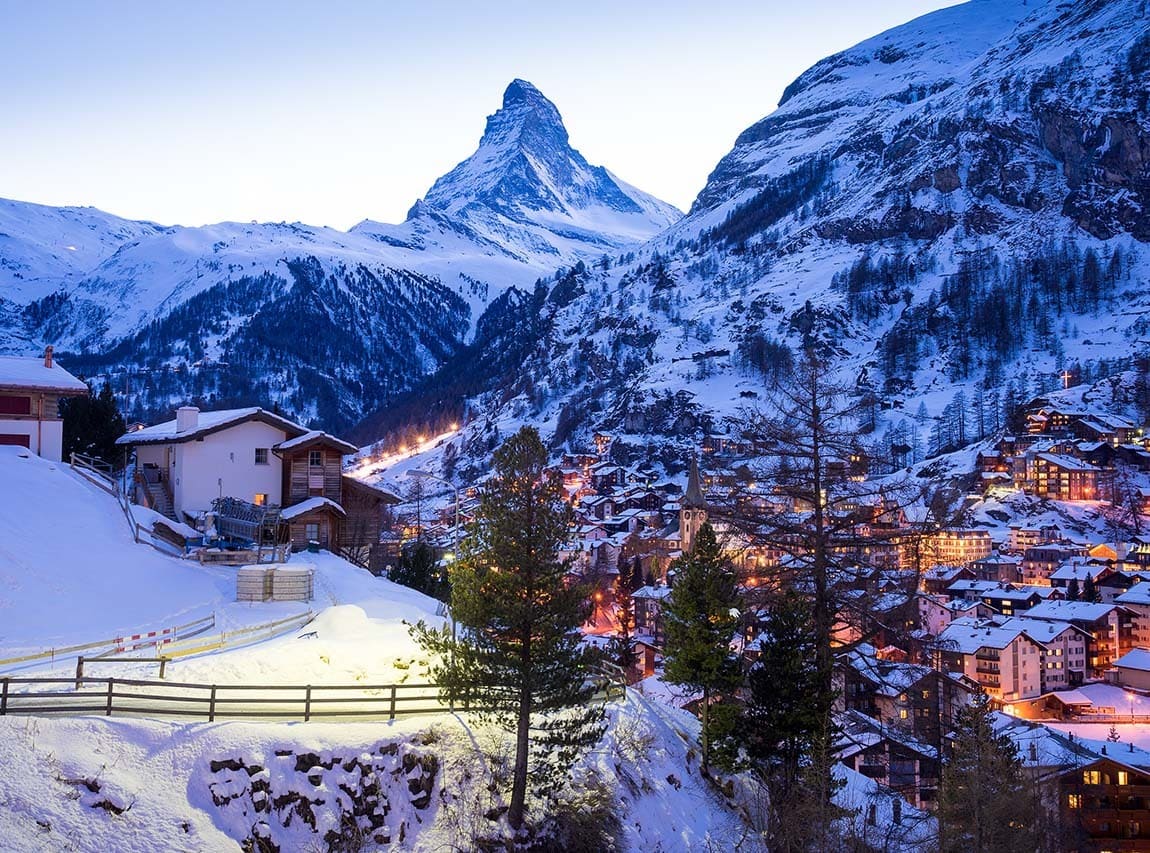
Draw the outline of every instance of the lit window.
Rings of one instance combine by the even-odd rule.
[[[1081,795],[1072,793],[1068,795],[1068,807],[1071,809],[1081,809]]]
[[[309,466],[314,467],[322,467],[323,463],[323,456],[322,451],[313,449],[309,451]]]
[[[263,506],[267,504],[268,500],[268,493],[255,493],[253,503],[258,506]]]
[[[1127,771],[1123,771],[1119,770],[1117,774],[1118,780],[1117,785],[1124,786],[1129,784],[1129,775]]]
[[[269,448],[254,448],[254,462],[258,465],[265,465],[269,464]]]
[[[1083,780],[1084,784],[1093,785],[1101,784],[1101,775],[1100,771],[1094,770],[1085,770],[1083,773]]]

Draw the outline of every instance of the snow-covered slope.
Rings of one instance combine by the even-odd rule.
[[[503,834],[510,735],[464,713],[358,723],[178,722],[107,717],[0,716],[0,846],[6,851],[215,851],[235,849],[255,835],[271,839],[283,850],[327,849],[328,831],[349,841],[354,827],[367,831],[368,848],[422,850],[469,849],[478,836]],[[172,559],[132,540],[117,502],[67,469],[14,448],[0,450],[0,656],[115,636],[125,629],[159,628],[215,610],[219,627],[229,629],[303,611],[302,603],[234,603],[235,570]],[[428,661],[407,632],[411,622],[443,623],[437,601],[369,574],[330,554],[295,555],[316,568],[316,617],[303,629],[242,647],[202,653],[168,663],[167,677],[172,683],[362,685],[421,682]],[[758,849],[735,809],[698,771],[696,718],[633,694],[607,703],[608,734],[575,768],[561,798],[596,797],[618,813],[617,838],[633,850]],[[90,661],[89,675],[155,679],[154,662]],[[76,658],[62,655],[17,674],[73,674]]]
[[[488,393],[471,394],[470,412],[483,414],[479,429],[527,418],[557,429],[561,442],[599,427],[618,435],[680,434],[686,440],[750,403],[802,347],[815,345],[880,413],[874,439],[889,448],[884,429],[911,431],[921,403],[921,437],[960,393],[996,409],[1059,386],[1063,368],[1086,381],[1127,367],[1150,333],[1150,112],[1150,33],[1142,0],[1066,3],[1051,0],[973,0],[914,20],[815,64],[788,88],[778,109],[745,131],[716,168],[687,216],[637,251],[633,263],[554,277],[540,298],[520,300],[501,327],[533,330],[533,339],[499,337],[471,360],[482,370],[513,350],[518,376],[497,372]]]

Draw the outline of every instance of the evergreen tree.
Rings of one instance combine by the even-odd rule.
[[[985,694],[979,694],[973,703],[958,712],[950,758],[943,770],[937,811],[941,853],[1030,853],[1037,849],[1038,811],[1023,773],[1022,763],[1015,744],[1008,736],[995,734],[989,700]]]
[[[447,698],[467,695],[484,717],[516,734],[515,756],[508,821],[517,831],[524,824],[529,771],[536,796],[555,790],[581,752],[601,739],[603,708],[590,704],[596,688],[586,675],[595,654],[582,643],[579,628],[587,618],[589,590],[581,584],[567,584],[569,562],[558,558],[559,547],[566,541],[570,514],[561,481],[554,472],[546,472],[547,452],[535,428],[524,427],[497,450],[493,458],[493,474],[484,489],[460,559],[453,567],[451,605],[459,631],[458,639],[420,623],[412,632],[421,645],[439,656],[431,672]]]
[[[1087,572],[1086,577],[1083,584],[1081,597],[1084,602],[1097,603],[1102,599],[1098,590],[1092,573]]]
[[[1066,596],[1068,601],[1078,601],[1081,597],[1081,591],[1078,579],[1074,576],[1068,585]]]
[[[675,581],[664,609],[666,639],[664,677],[667,682],[687,686],[702,693],[702,769],[706,773],[710,752],[709,707],[713,696],[735,686],[739,679],[739,667],[731,645],[738,623],[738,601],[734,573],[723,555],[711,526],[705,522],[697,533],[692,551],[674,563]]]
[[[63,422],[62,456],[68,460],[73,452],[95,457],[109,464],[118,465],[123,456],[123,449],[116,446],[116,439],[125,433],[126,427],[109,384],[105,383],[99,393],[81,397],[64,398],[59,405],[59,412]]]
[[[404,550],[397,565],[389,573],[389,579],[396,583],[415,589],[425,594],[444,601],[449,600],[450,594],[450,585],[438,567],[434,550],[426,543],[421,541]]]
[[[770,607],[758,641],[761,653],[748,675],[748,698],[740,725],[743,741],[766,781],[771,812],[770,833],[776,849],[788,849],[793,846],[788,839],[811,838],[806,833],[786,833],[786,825],[795,811],[819,812],[817,803],[806,802],[825,774],[818,772],[809,773],[819,745],[828,741],[823,730],[826,720],[818,711],[834,699],[827,695],[816,665],[817,638],[813,628],[810,601],[791,589],[782,594]]]

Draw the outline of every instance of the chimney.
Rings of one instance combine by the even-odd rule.
[[[44,352],[44,366],[47,368],[53,368],[53,353],[54,349],[52,345],[47,345]]]
[[[198,420],[199,408],[191,406],[185,406],[178,409],[176,415],[176,429],[177,433],[182,433],[196,428],[198,424]]]

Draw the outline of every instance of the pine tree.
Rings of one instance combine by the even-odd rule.
[[[126,432],[126,426],[109,384],[105,383],[99,393],[81,397],[66,398],[60,402],[59,412],[63,422],[63,457],[68,460],[73,452],[95,457],[115,466],[122,460],[122,449],[116,446],[115,441]]]
[[[582,644],[579,629],[588,616],[589,589],[568,582],[569,562],[558,558],[559,547],[566,541],[570,512],[562,485],[555,472],[546,472],[547,452],[535,428],[523,427],[494,453],[492,476],[480,496],[478,509],[459,561],[453,566],[451,608],[460,632],[456,641],[446,629],[435,630],[420,622],[412,632],[423,647],[439,656],[431,672],[446,698],[467,696],[485,718],[516,734],[516,744],[508,822],[517,830],[524,824],[529,771],[534,793],[538,796],[555,790],[581,752],[601,739],[603,708],[590,704],[596,688],[586,675],[595,653]]]
[[[1078,601],[1081,597],[1081,591],[1078,579],[1074,576],[1068,585],[1066,596],[1068,601]]]
[[[1082,601],[1092,603],[1097,603],[1102,599],[1098,590],[1092,573],[1088,571],[1082,587]]]
[[[687,686],[702,693],[701,715],[702,721],[702,770],[706,772],[710,755],[709,704],[715,694],[734,687],[739,679],[738,662],[730,648],[738,622],[738,600],[734,574],[729,563],[724,557],[711,526],[705,522],[697,533],[692,551],[674,562],[675,580],[664,610],[665,634],[665,680],[670,683]]]
[[[1015,743],[1006,736],[996,734],[992,724],[992,712],[987,695],[979,694],[973,703],[957,712],[951,755],[943,770],[938,805],[940,840],[939,849],[945,853],[1030,853],[1037,848],[1036,838],[1039,818]]]
[[[397,564],[389,573],[388,578],[394,582],[417,590],[440,600],[448,600],[450,595],[450,585],[439,570],[433,549],[426,543],[421,541],[403,551]]]
[[[831,704],[833,697],[826,695],[816,664],[817,639],[813,627],[810,603],[799,593],[787,590],[771,605],[758,640],[760,651],[758,659],[748,674],[748,697],[740,727],[748,753],[756,760],[766,781],[772,808],[771,833],[780,849],[787,846],[782,829],[794,810],[814,806],[799,802],[811,794],[809,783],[821,777],[822,773],[806,774],[804,768],[810,764],[818,746],[830,740],[823,730],[827,720],[818,710]]]

